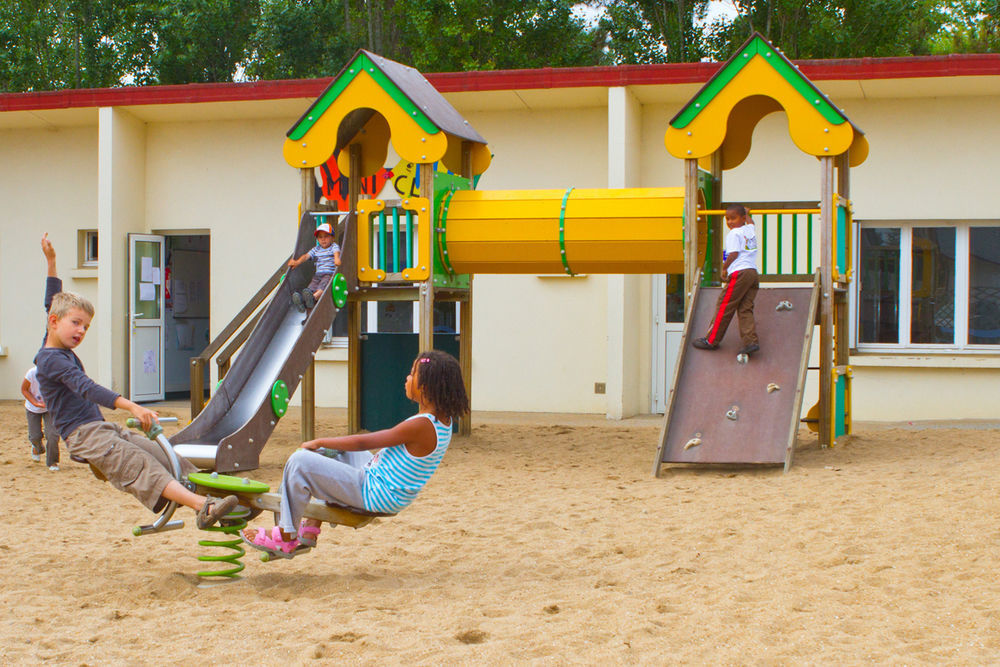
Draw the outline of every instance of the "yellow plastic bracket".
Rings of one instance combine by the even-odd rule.
[[[431,239],[432,225],[430,217],[430,199],[425,197],[413,197],[402,200],[402,209],[414,211],[417,219],[416,230],[418,241],[418,250],[414,260],[415,266],[404,268],[402,272],[404,280],[420,281],[427,280],[430,276],[431,268],[433,259],[431,255]]]
[[[371,227],[370,217],[372,213],[377,213],[383,210],[385,206],[383,201],[375,199],[359,200],[357,207],[357,217],[358,251],[357,255],[358,271],[358,280],[364,282],[383,282],[387,276],[385,272],[371,265],[372,248]]]

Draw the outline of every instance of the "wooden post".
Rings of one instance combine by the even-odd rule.
[[[684,189],[684,224],[685,282],[684,286],[685,302],[685,321],[690,314],[691,300],[694,291],[695,281],[698,275],[698,241],[697,222],[698,184],[698,161],[694,159],[685,159]]]
[[[713,181],[713,198],[712,202],[706,202],[708,207],[712,209],[720,209],[722,202],[722,179],[723,175],[721,149],[714,151],[711,157],[711,174]],[[724,250],[726,229],[723,220],[717,217],[714,223],[713,235],[714,245],[712,254],[713,258],[713,272],[712,279],[716,281],[721,273],[723,250]]]
[[[419,291],[419,348],[421,352],[433,349],[434,299],[434,292],[433,279],[429,278],[420,284]],[[434,178],[433,167],[430,163],[423,163],[419,165],[420,177],[420,196],[428,199],[428,216],[431,226],[430,232],[433,239],[433,222],[434,218],[433,203],[434,194],[433,189]]]
[[[315,363],[313,359],[304,373],[301,384],[301,436],[304,442],[315,438]],[[301,195],[302,209],[303,213],[312,210],[316,203],[315,196],[315,182],[314,171],[312,167],[300,169],[302,190]]]
[[[821,446],[827,447],[833,444],[832,397],[834,303],[833,292],[833,226],[835,222],[835,212],[833,208],[834,180],[834,157],[821,157],[821,197],[820,202],[821,216],[821,242],[820,255],[821,273],[819,358],[820,363],[819,378],[819,441]]]
[[[361,335],[361,303],[350,295],[347,306],[348,324],[348,433],[357,433],[361,427],[361,357],[360,353]],[[348,201],[350,211],[356,214],[360,192],[361,146],[353,143],[349,148],[350,152],[349,196]],[[357,223],[349,226],[347,232],[352,240],[348,247],[353,247],[356,254],[360,252],[357,243]],[[358,262],[351,262],[352,266],[356,267]]]
[[[473,284],[474,276],[470,274],[467,297],[466,301],[460,303],[460,320],[459,361],[467,394],[471,406],[472,394],[472,351],[473,329]],[[471,182],[474,177],[472,171],[472,143],[463,140],[462,149],[462,177],[467,179]],[[464,436],[471,435],[472,426],[470,413],[460,422],[459,434]]]

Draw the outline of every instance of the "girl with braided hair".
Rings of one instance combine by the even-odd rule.
[[[280,520],[272,529],[246,529],[240,533],[247,544],[277,557],[291,558],[314,547],[320,531],[320,521],[301,518],[311,497],[379,514],[395,514],[410,504],[438,467],[450,443],[454,420],[469,412],[469,403],[459,364],[455,358],[443,352],[433,350],[419,354],[405,380],[406,397],[418,404],[418,413],[389,429],[369,433],[315,439],[304,443],[287,461],[282,474]]]

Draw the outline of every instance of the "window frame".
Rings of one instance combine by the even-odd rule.
[[[972,228],[1000,228],[1000,220],[988,219],[941,220],[937,219],[913,220],[889,220],[865,219],[855,221],[855,238],[861,240],[861,230],[868,228],[892,228],[900,230],[898,329],[898,343],[865,343],[860,340],[861,323],[860,318],[861,286],[860,268],[862,264],[860,241],[856,245],[855,267],[860,267],[851,292],[850,316],[851,342],[856,353],[891,354],[933,354],[966,355],[1000,354],[1000,344],[969,343],[970,268],[970,241]],[[954,323],[954,342],[936,344],[911,342],[912,320],[913,230],[917,228],[955,228]]]

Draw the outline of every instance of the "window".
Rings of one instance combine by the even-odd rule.
[[[95,267],[98,263],[98,234],[97,230],[79,230],[78,235],[78,267]]]
[[[857,306],[858,345],[861,350],[893,349],[956,350],[983,351],[1000,344],[1000,227],[979,222],[894,224],[862,223],[860,233],[860,276]]]

